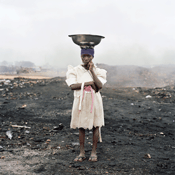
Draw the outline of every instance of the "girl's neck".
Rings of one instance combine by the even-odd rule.
[[[90,70],[89,69],[88,65],[86,65],[82,64],[82,65],[86,70]]]

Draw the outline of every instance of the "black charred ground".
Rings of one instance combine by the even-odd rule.
[[[87,158],[84,162],[74,162],[73,159],[79,154],[78,137],[78,129],[74,130],[69,128],[73,98],[73,92],[66,85],[63,78],[59,77],[47,80],[36,80],[19,78],[6,82],[1,82],[0,91],[0,158],[1,174],[40,174],[44,175],[53,174],[120,174],[128,174],[138,175],[143,174],[158,175],[173,174],[175,170],[175,86],[169,86],[161,88],[131,88],[105,87],[101,90],[103,99],[105,116],[105,127],[102,127],[102,138],[103,142],[98,144],[97,152],[98,156],[98,162],[89,162],[88,159],[92,146],[92,130],[86,130],[85,150]],[[6,132],[11,131],[13,139],[9,139]]]

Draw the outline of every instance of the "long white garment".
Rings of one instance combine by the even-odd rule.
[[[76,128],[92,129],[94,127],[92,126],[101,128],[104,124],[104,115],[102,99],[100,92],[95,93],[94,89],[93,91],[94,95],[94,105],[92,111],[92,113],[90,112],[91,110],[92,99],[91,92],[85,92],[83,100],[82,99],[82,94],[81,90],[75,90],[74,93],[74,100],[72,109],[72,113],[70,127],[75,129]],[[71,66],[68,66],[68,70],[66,76],[66,82],[68,86],[78,83],[82,83],[86,82],[93,81],[92,77],[86,69],[80,65],[79,65],[75,67]],[[106,75],[107,71],[106,70],[95,67],[94,66],[94,71],[101,82],[104,84],[106,83]],[[81,111],[79,111],[80,105],[81,107]]]

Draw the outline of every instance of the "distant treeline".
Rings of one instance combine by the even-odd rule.
[[[20,67],[14,66],[0,66],[0,73],[8,73],[6,72],[11,73],[17,72],[15,71]]]
[[[17,61],[13,63],[13,62],[2,61],[1,63],[0,61],[0,66],[4,66],[9,67],[9,66],[20,67],[25,67],[30,68],[31,67],[35,67],[35,64],[33,62],[29,61]]]
[[[1,61],[3,62],[0,62],[0,73],[17,73],[19,69],[20,70],[22,68],[28,68],[35,67],[35,64],[29,61],[23,61],[15,62],[14,64],[10,62],[5,61]]]

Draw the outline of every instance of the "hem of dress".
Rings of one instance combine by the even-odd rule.
[[[106,125],[102,125],[100,126],[96,125],[96,126],[91,127],[93,128],[90,128],[86,127],[88,128],[80,127],[69,127],[72,129],[78,129],[76,128],[80,129],[78,128],[89,129],[90,130],[94,128],[92,127],[101,127]]]

